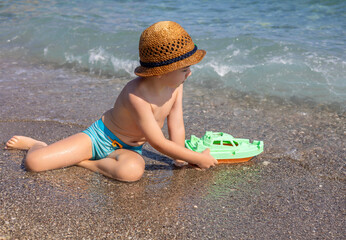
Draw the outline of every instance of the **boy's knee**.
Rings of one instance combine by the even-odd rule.
[[[40,164],[40,160],[38,155],[37,157],[36,154],[28,154],[25,159],[24,163],[25,169],[29,171],[36,172],[42,171]]]
[[[117,178],[122,181],[130,182],[134,182],[140,180],[144,173],[145,165],[144,161],[145,160],[136,158],[134,159],[127,159],[125,163],[118,169],[117,174]]]

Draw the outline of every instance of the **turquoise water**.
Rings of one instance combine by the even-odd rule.
[[[0,1],[0,61],[11,59],[20,59],[33,63],[52,65],[63,68],[69,68],[97,75],[107,75],[130,78],[134,76],[133,71],[138,64],[138,40],[141,32],[152,23],[162,20],[170,20],[178,22],[188,31],[199,48],[207,50],[207,55],[201,63],[193,67],[192,81],[200,83],[202,87],[212,87],[216,91],[221,88],[229,87],[247,93],[253,93],[263,96],[278,96],[284,99],[297,98],[307,98],[319,103],[346,102],[346,58],[345,54],[346,26],[346,1],[303,1],[247,0],[241,1],[213,0],[199,1],[195,0],[153,1],[58,1],[48,0],[46,1]]]

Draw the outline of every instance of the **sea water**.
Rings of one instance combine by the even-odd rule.
[[[117,1],[105,0],[93,1],[79,0],[71,1],[44,0],[40,1],[0,1],[0,61],[22,60],[34,64],[53,65],[59,68],[67,68],[96,75],[104,75],[120,78],[130,79],[135,76],[133,70],[139,65],[138,42],[141,32],[155,22],[165,20],[176,21],[186,29],[200,49],[205,49],[207,54],[204,60],[192,68],[193,72],[190,81],[215,90],[228,88],[237,91],[262,97],[273,96],[286,100],[293,99],[308,99],[319,104],[337,103],[343,105],[346,99],[346,57],[345,53],[346,27],[346,0],[285,0],[281,1],[271,0],[244,0],[240,1],[226,0],[159,0],[143,1],[127,0]]]

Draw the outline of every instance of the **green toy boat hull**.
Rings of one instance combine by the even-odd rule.
[[[192,134],[191,139],[185,140],[185,144],[186,148],[196,152],[202,152],[208,148],[210,149],[210,154],[221,163],[233,163],[244,162],[248,161],[255,156],[263,152],[263,141],[259,141],[255,140],[251,143],[249,139],[243,139],[235,138],[227,133],[207,131],[205,135],[200,139],[193,135]]]

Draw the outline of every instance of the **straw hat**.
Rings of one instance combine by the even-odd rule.
[[[170,21],[164,21],[156,23],[144,30],[140,38],[139,45],[140,66],[135,69],[135,74],[139,76],[145,77],[161,75],[169,72],[195,64],[201,61],[206,54],[206,50],[199,50],[192,40],[188,33],[177,23]]]

